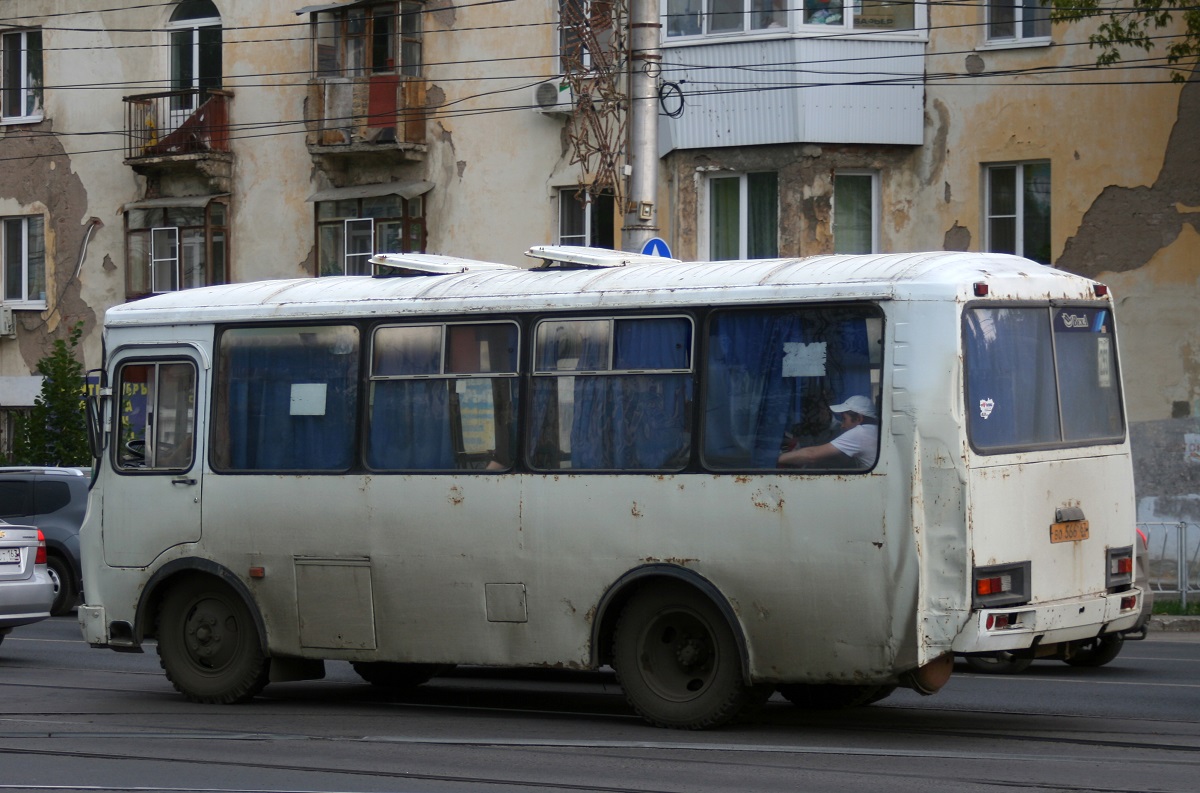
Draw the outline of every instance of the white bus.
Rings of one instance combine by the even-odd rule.
[[[1105,285],[1003,254],[936,253],[685,263],[593,249],[532,248],[541,265],[530,269],[426,255],[375,257],[385,275],[246,283],[174,292],[116,307],[106,314],[103,386],[93,403],[96,478],[82,537],[86,602],[79,611],[84,637],[93,646],[138,652],[153,637],[168,678],[190,701],[227,703],[251,699],[271,681],[321,677],[327,660],[347,661],[371,685],[417,686],[451,665],[588,669],[612,666],[635,712],[660,727],[699,728],[721,725],[778,690],[797,705],[867,704],[904,685],[929,694],[947,682],[955,653],[1037,652],[1127,629],[1138,616],[1141,594],[1132,581],[1135,512],[1111,301]]]

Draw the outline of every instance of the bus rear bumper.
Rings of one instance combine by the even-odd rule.
[[[107,620],[104,606],[84,605],[78,607],[77,614],[84,640],[93,648],[109,648],[117,651],[130,652],[142,652],[141,646],[133,639],[132,627],[126,622],[115,622],[110,625]]]
[[[1092,638],[1104,633],[1119,632],[1133,627],[1139,616],[1142,594],[1138,588],[1123,592],[1051,603],[972,611],[972,618],[955,639],[952,648],[955,653],[981,653],[1018,650]]]

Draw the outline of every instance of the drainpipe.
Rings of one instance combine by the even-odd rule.
[[[645,243],[658,234],[656,198],[658,165],[657,148],[658,118],[658,100],[657,81],[661,72],[660,29],[657,0],[630,0],[629,117],[629,136],[626,171],[629,181],[622,234],[622,249],[628,252],[640,252]]]

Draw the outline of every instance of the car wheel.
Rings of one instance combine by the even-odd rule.
[[[190,701],[203,703],[228,704],[246,701],[258,694],[268,682],[269,662],[261,648],[259,634],[249,609],[241,597],[228,586],[214,579],[194,578],[172,587],[162,601],[157,632],[157,647],[161,665],[174,687]]]
[[[746,709],[762,704],[771,693],[771,687],[747,686],[744,682],[737,642],[727,620],[711,600],[684,584],[653,584],[634,597],[621,612],[614,636],[613,666],[629,703],[645,720],[657,726],[684,729],[706,729],[730,722]]]
[[[840,709],[870,705],[887,697],[896,690],[896,685],[847,685],[825,684],[786,684],[779,686],[779,693],[795,706],[805,709]]]
[[[1114,660],[1123,648],[1124,638],[1123,634],[1110,634],[1093,639],[1072,643],[1068,657],[1063,660],[1069,665],[1079,667],[1100,667]]]
[[[991,655],[979,656],[966,656],[965,660],[968,666],[974,671],[989,674],[1017,674],[1026,670],[1032,664],[1033,658],[1016,657],[1009,652],[999,652]]]
[[[50,610],[51,615],[58,616],[71,613],[77,605],[78,591],[75,582],[75,578],[69,564],[61,556],[52,555],[47,558],[47,570],[54,584],[54,598]]]

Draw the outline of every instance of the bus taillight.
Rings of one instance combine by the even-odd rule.
[[[976,595],[991,595],[1000,594],[1011,591],[1012,585],[1012,579],[1011,575],[1003,575],[986,578],[981,578],[976,580]]]
[[[1107,552],[1106,584],[1110,591],[1132,585],[1134,567],[1133,546],[1125,546],[1120,548],[1110,548]]]

